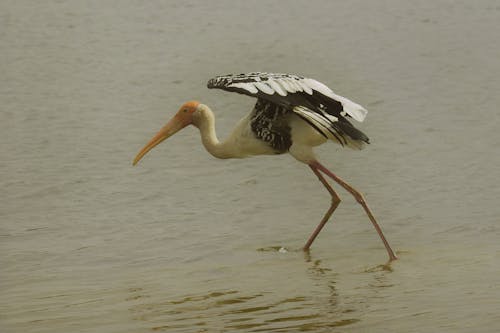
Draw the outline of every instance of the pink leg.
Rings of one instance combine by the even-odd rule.
[[[382,240],[388,253],[390,260],[396,260],[397,258],[390,246],[383,233],[380,227],[376,221],[364,198],[362,194],[355,189],[333,173],[321,164],[316,161],[310,164],[310,168],[315,168],[327,175],[335,181],[354,196],[354,197],[363,207],[365,211],[372,223],[378,234]]]
[[[326,213],[321,221],[311,235],[304,247],[304,251],[308,251],[311,245],[330,217],[333,213],[340,203],[340,198],[338,195],[328,183],[315,166],[309,165],[312,170],[323,184],[331,195],[332,199],[331,205],[329,209]]]

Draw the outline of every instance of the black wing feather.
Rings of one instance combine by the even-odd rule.
[[[297,75],[253,72],[245,74],[230,74],[216,77],[208,81],[207,87],[211,89],[221,89],[263,99],[284,107],[292,108],[300,105],[308,108],[312,110],[316,110],[320,108],[330,114],[337,117],[340,116],[343,110],[343,106],[341,102],[326,96],[317,90],[311,89],[311,95],[302,90],[293,92],[287,91],[284,87],[285,96],[275,92],[270,94],[256,88],[251,91],[240,86],[237,84],[244,84],[260,82],[264,83],[270,80],[285,80],[298,82],[307,78]]]
[[[216,77],[208,81],[207,87],[225,90],[250,96],[273,103],[290,111],[294,111],[324,136],[333,138],[343,145],[348,143],[343,134],[357,141],[369,142],[368,137],[349,122],[348,118],[353,117],[361,122],[366,114],[366,110],[357,104],[343,97],[336,95],[328,88],[317,81],[296,75],[253,72],[245,74],[230,74]],[[297,112],[296,107],[303,107],[315,113],[315,115]],[[314,120],[321,118],[320,122]],[[323,131],[320,127],[325,127]]]

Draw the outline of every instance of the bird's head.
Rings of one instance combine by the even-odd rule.
[[[165,125],[160,130],[139,152],[133,161],[133,165],[136,165],[143,156],[160,143],[185,127],[191,124],[193,124],[195,115],[198,111],[198,107],[202,104],[196,101],[190,101],[183,104],[179,110],[169,122]]]

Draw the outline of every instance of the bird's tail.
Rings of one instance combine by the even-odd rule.
[[[369,139],[366,134],[361,131],[353,126],[350,122],[344,119],[342,119],[336,123],[337,131],[343,133],[342,138],[344,141],[342,144],[350,148],[360,150],[364,148],[365,144],[370,144]]]
[[[321,110],[317,112],[302,106],[297,106],[292,110],[307,122],[322,135],[326,138],[336,142],[343,146],[349,147],[353,149],[362,149],[365,143],[369,143],[369,138],[361,131],[356,128],[345,118],[331,115]]]

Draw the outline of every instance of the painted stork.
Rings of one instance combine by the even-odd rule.
[[[362,194],[320,163],[313,152],[313,147],[331,140],[341,145],[355,149],[361,149],[364,144],[369,142],[369,138],[351,124],[350,118],[362,123],[367,113],[363,107],[344,97],[338,95],[325,85],[315,80],[296,75],[255,72],[246,74],[232,74],[216,77],[208,81],[207,87],[220,89],[256,97],[257,103],[251,112],[237,123],[236,127],[225,141],[219,141],[216,135],[213,113],[209,107],[196,101],[185,102],[175,115],[139,152],[133,161],[133,165],[137,164],[142,157],[154,147],[188,125],[193,125],[199,129],[202,143],[208,152],[217,158],[241,158],[254,155],[290,153],[297,160],[307,164],[325,187],[332,197],[331,205],[321,221],[307,241],[303,249],[307,251],[321,230],[341,201],[339,196],[329,184],[323,175],[328,176],[350,193],[364,209],[385,246],[391,261],[397,258],[376,221]]]

